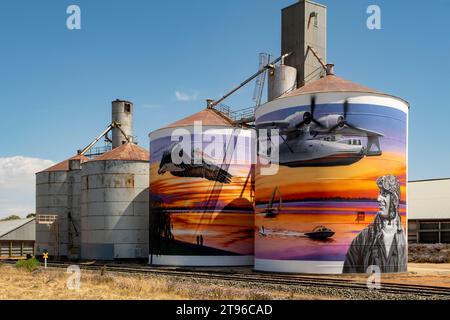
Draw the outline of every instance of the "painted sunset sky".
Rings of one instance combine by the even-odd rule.
[[[243,154],[233,152],[234,159],[228,168],[222,165],[232,176],[231,183],[218,183],[202,178],[173,176],[169,171],[161,176],[158,172],[163,152],[173,144],[170,136],[152,140],[150,148],[151,152],[150,165],[150,191],[152,198],[159,198],[163,203],[166,210],[170,215],[173,236],[175,240],[193,246],[197,243],[197,255],[204,255],[204,247],[222,250],[223,254],[240,255],[253,255],[254,249],[254,209],[251,197],[254,186],[254,166],[252,162],[250,138],[238,141],[236,149],[244,150]],[[209,162],[221,167],[224,159],[204,151]],[[202,235],[202,244],[199,248],[197,237]],[[209,143],[205,142],[202,147],[205,151]],[[213,203],[214,209],[210,210]]]
[[[150,181],[150,191],[152,195],[160,198],[164,203],[167,209],[186,211],[195,210],[203,210],[210,197],[217,200],[216,206],[216,210],[220,210],[239,198],[250,199],[252,187],[252,180],[249,174],[252,168],[249,152],[239,154],[229,167],[227,171],[232,175],[231,183],[227,184],[218,183],[215,191],[213,191],[215,182],[202,178],[182,177],[173,176],[169,171],[162,175],[158,174],[159,166],[163,152],[173,143],[170,137],[162,137],[151,142],[151,148],[150,168],[151,172]],[[236,148],[250,150],[250,139],[246,138],[241,141]],[[212,155],[207,154],[209,160],[213,160],[215,165],[220,166],[223,159],[218,159]],[[250,211],[247,205],[244,211]],[[206,149],[207,142],[204,146]],[[247,204],[242,202],[243,205]]]

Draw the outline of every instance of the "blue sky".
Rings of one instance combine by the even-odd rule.
[[[0,2],[0,37],[2,45],[0,64],[0,94],[3,119],[0,158],[19,156],[59,161],[69,157],[100,133],[110,120],[110,102],[118,97],[135,102],[135,131],[141,145],[148,147],[148,132],[199,110],[204,107],[206,98],[216,98],[256,71],[259,51],[279,56],[280,50],[280,10],[296,0],[234,0],[228,1],[204,0],[178,1],[122,0],[59,0],[35,1],[13,0]],[[410,179],[450,177],[450,125],[450,81],[450,39],[449,34],[450,0],[417,1],[397,0],[321,0],[328,8],[328,61],[336,63],[336,74],[352,81],[407,99],[411,105],[410,128]],[[66,27],[66,8],[71,4],[78,4],[82,11],[82,30],[69,31]],[[366,28],[366,8],[371,4],[380,5],[382,12],[382,30],[371,31]],[[251,106],[252,85],[226,103],[237,108]]]

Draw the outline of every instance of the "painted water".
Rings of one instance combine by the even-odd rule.
[[[203,213],[205,212],[190,212],[174,213],[170,213],[172,226],[172,232],[174,239],[186,243],[193,244],[197,244],[197,236],[202,236],[203,246],[226,251],[242,255],[253,255],[254,247],[254,214],[247,212],[243,213],[229,212]]]
[[[373,221],[378,210],[378,202],[374,201],[313,201],[309,202],[294,202],[283,204],[283,207],[275,218],[267,218],[263,212],[265,205],[258,205],[255,222],[255,246],[256,258],[260,259],[322,261],[341,261],[345,260],[346,253],[353,239],[367,226]],[[333,230],[335,234],[331,238],[324,240],[313,240],[303,234],[311,231],[318,226],[324,226]],[[405,205],[401,205],[400,210],[403,226],[406,231]],[[357,212],[363,212],[364,220],[361,219],[362,215],[358,216]]]

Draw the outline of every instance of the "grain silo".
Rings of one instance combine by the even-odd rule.
[[[133,259],[147,257],[148,247],[149,179],[148,151],[132,143],[124,143],[118,147],[88,162],[83,165],[81,181],[81,258],[86,259],[110,260],[119,259]]]
[[[409,104],[403,100],[334,76],[334,65],[326,63],[326,7],[308,0],[303,0],[282,10],[282,53],[289,52],[289,56],[281,62],[288,67],[273,68],[269,81],[269,102],[257,108],[255,116],[259,147],[256,173],[255,258],[255,269],[265,271],[304,273],[346,273],[399,272],[406,271],[407,259],[406,227],[407,131]],[[298,79],[293,79],[296,69]]]
[[[366,272],[371,265],[376,265],[384,272],[406,271],[407,253],[405,232],[406,228],[407,134],[408,104],[403,100],[359,85],[330,74],[323,78],[282,96],[260,107],[256,113],[256,128],[261,129],[278,129],[282,139],[271,139],[272,153],[259,154],[259,158],[273,158],[280,155],[271,165],[279,165],[275,175],[261,175],[262,166],[258,166],[256,180],[256,201],[257,205],[256,226],[259,231],[256,238],[255,265],[256,270],[288,272],[323,273]]]
[[[133,120],[134,106],[132,102],[125,100],[116,99],[116,100],[112,102],[112,124],[120,124],[112,129],[112,136],[111,140],[113,149],[127,142],[133,142]]]
[[[89,160],[88,157],[77,155],[36,174],[36,243],[37,254],[41,254],[43,250],[47,250],[52,257],[61,257],[77,258],[79,255],[80,237],[80,217],[79,188],[81,164]]]
[[[207,108],[197,113],[151,133],[150,138],[150,263],[160,265],[211,266],[253,265],[254,237],[253,215],[254,211],[253,203],[254,173],[252,162],[252,138],[253,130],[235,126],[230,118],[215,109]]]

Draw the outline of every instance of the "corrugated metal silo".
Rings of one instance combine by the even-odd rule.
[[[88,162],[83,165],[81,181],[81,227],[82,231],[81,252],[82,259],[94,259],[105,260],[142,258],[147,257],[148,247],[149,179],[148,151],[132,143],[126,143]]]
[[[255,269],[265,271],[311,273],[353,273],[378,271],[385,272],[406,272],[407,258],[406,231],[407,214],[406,207],[408,103],[403,100],[356,84],[331,74],[259,107],[256,112],[256,129],[277,129],[281,138],[267,138],[267,133],[259,130],[259,143],[269,145],[272,152],[259,152],[258,157],[261,161],[257,166],[256,181],[256,210]],[[278,167],[275,174],[263,174],[267,158],[273,159],[272,165]]]
[[[68,199],[68,208],[71,208],[68,212],[68,240],[69,244],[68,253],[68,257],[72,259],[80,259],[81,239],[81,205],[80,201],[81,195],[81,175],[82,163],[88,161],[88,158],[80,157],[78,158],[69,160],[69,169],[67,177]],[[84,158],[82,162],[80,158]]]
[[[270,101],[276,99],[282,95],[292,91],[297,88],[297,69],[286,65],[282,64],[269,71],[268,94],[268,100]]]
[[[232,121],[225,115],[211,108],[208,108],[150,134],[150,264],[164,265],[209,266],[253,265],[254,235],[253,217],[254,211],[253,203],[254,173],[252,162],[252,140],[253,130],[233,126]]]
[[[47,249],[51,256],[59,256],[72,257],[77,255],[80,241],[79,192],[80,169],[81,164],[89,160],[86,156],[75,156],[36,174],[36,213],[38,216],[58,216],[54,224],[43,224],[38,222],[36,225],[36,240],[37,254],[41,254],[43,249]]]

